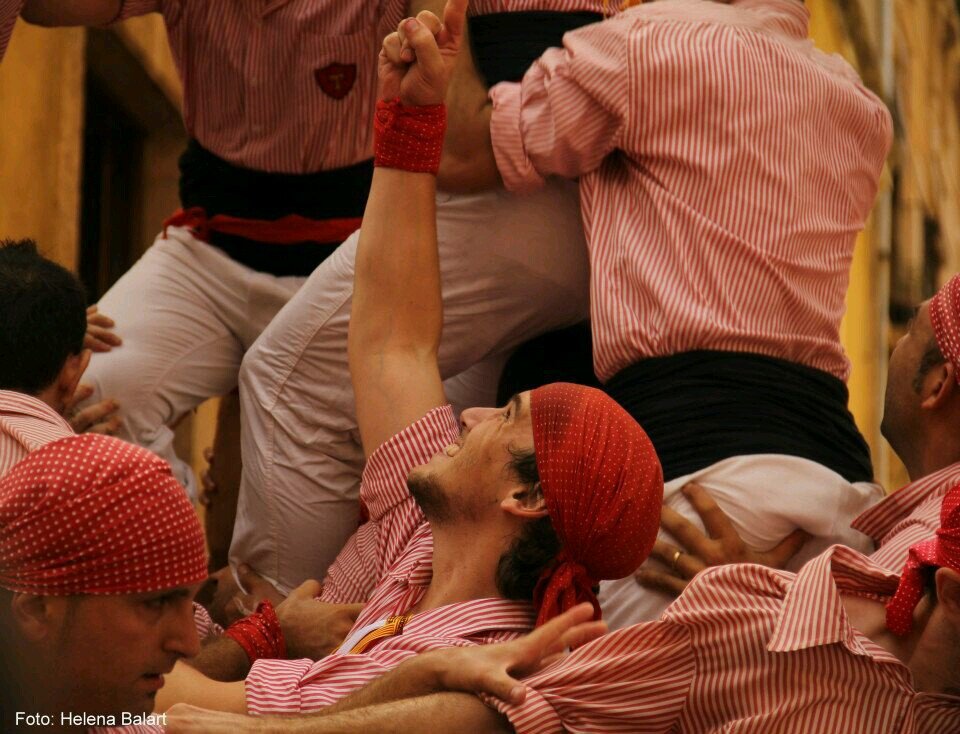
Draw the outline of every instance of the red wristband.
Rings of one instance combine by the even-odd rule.
[[[223,633],[237,642],[245,651],[251,664],[257,660],[266,658],[279,659],[286,659],[286,645],[280,624],[272,603],[268,600],[264,600],[258,605],[255,613],[235,622]]]
[[[404,171],[437,174],[440,162],[446,125],[446,108],[444,104],[420,107],[402,105],[398,99],[378,102],[374,122],[375,166],[399,169]]]

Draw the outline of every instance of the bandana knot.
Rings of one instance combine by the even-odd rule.
[[[899,635],[906,635],[911,631],[913,624],[913,614],[924,593],[924,569],[946,567],[960,572],[960,484],[945,496],[941,511],[940,527],[933,538],[916,544],[910,548],[908,557],[896,592],[886,606],[886,624],[891,631]]]

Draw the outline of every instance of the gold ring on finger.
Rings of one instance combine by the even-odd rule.
[[[683,553],[681,550],[676,550],[672,558],[671,565],[672,570],[676,572],[678,568],[677,564],[679,559]]]

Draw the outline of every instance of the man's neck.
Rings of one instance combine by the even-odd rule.
[[[450,604],[485,598],[495,598],[500,596],[496,583],[496,571],[499,560],[504,551],[501,535],[476,527],[446,526],[432,528],[433,538],[432,579],[427,592],[415,608],[414,612],[422,612]]]
[[[901,661],[911,672],[915,689],[920,692],[960,696],[960,684],[955,663],[957,642],[948,635],[941,635],[931,621],[934,606],[928,597],[922,599],[915,612],[913,629],[905,636],[894,635],[886,626],[886,609],[884,604],[875,600],[853,595],[844,595],[842,599],[850,624],[876,644]]]
[[[37,393],[29,396],[39,400],[47,405],[58,414],[62,415],[65,407],[60,399],[59,392],[56,383]]]
[[[931,430],[919,440],[916,456],[911,458],[904,456],[904,464],[909,477],[912,482],[939,471],[960,461],[960,443],[957,439],[956,433],[952,430]]]

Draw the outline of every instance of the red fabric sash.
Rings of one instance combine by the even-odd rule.
[[[208,217],[203,208],[195,207],[188,209],[179,209],[164,221],[164,237],[169,226],[189,228],[198,239],[208,242],[211,231],[265,243],[283,245],[307,242],[340,243],[359,228],[362,220],[358,217],[313,220],[294,214],[275,220],[265,220],[247,219],[221,214]]]

